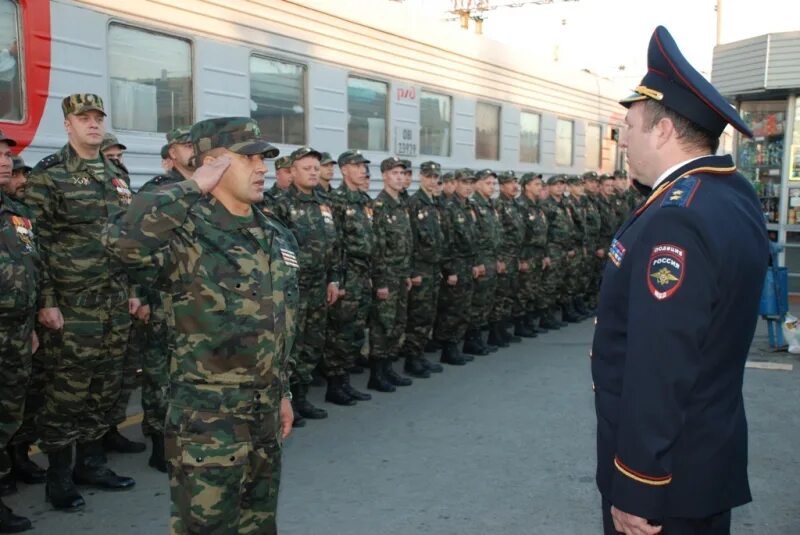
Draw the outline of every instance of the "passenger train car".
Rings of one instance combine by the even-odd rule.
[[[336,155],[348,148],[360,148],[373,162],[373,176],[380,161],[392,153],[410,159],[415,165],[432,158],[448,169],[464,166],[522,171],[559,172],[612,171],[621,161],[616,142],[624,111],[616,102],[621,92],[592,73],[557,68],[531,58],[528,50],[516,50],[414,12],[404,5],[380,0],[60,0],[0,0],[0,129],[20,141],[19,151],[32,164],[66,143],[60,99],[73,92],[93,92],[103,96],[108,114],[107,126],[128,148],[125,158],[135,187],[161,171],[158,154],[166,133],[173,127],[216,116],[250,115],[260,123],[263,132],[284,154],[303,143]],[[538,46],[532,31],[530,48]]]

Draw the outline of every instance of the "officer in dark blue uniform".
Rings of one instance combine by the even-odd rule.
[[[631,175],[650,197],[615,234],[604,273],[592,352],[592,363],[597,421],[597,483],[603,499],[604,533],[724,534],[730,533],[730,509],[751,501],[747,473],[747,430],[742,393],[744,366],[756,324],[758,303],[767,265],[768,239],[757,197],[748,181],[737,172],[730,156],[714,156],[722,132],[728,123],[748,137],[753,136],[745,123],[716,90],[685,59],[665,27],[656,28],[648,49],[648,71],[633,95],[621,102],[628,110],[621,147],[626,149]]]

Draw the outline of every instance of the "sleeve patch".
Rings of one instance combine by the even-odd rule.
[[[660,244],[653,247],[648,264],[647,277],[647,282],[650,293],[658,300],[665,300],[675,294],[682,284],[685,272],[686,253],[684,249],[672,244]]]

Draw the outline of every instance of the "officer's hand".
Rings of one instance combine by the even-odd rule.
[[[286,398],[281,399],[279,413],[281,425],[281,439],[284,440],[291,434],[294,416],[290,400]]]
[[[379,300],[386,300],[389,296],[389,291],[388,287],[383,287],[385,288],[381,288],[376,291],[376,295]]]
[[[458,281],[458,275],[451,275],[447,277],[447,283],[448,285],[453,286],[457,285]]]
[[[542,262],[542,268],[544,269],[548,269],[551,265],[551,260],[549,257],[545,257]]]
[[[498,261],[496,265],[497,272],[502,274],[507,272],[506,271],[506,266],[505,262]]]
[[[646,519],[624,512],[612,506],[611,511],[614,524],[616,530],[627,535],[650,535],[660,533],[662,530],[661,526],[655,526],[649,525]]]
[[[39,339],[37,334],[35,330],[33,330],[31,335],[32,349],[32,354],[36,353],[39,347]]]
[[[130,315],[135,316],[136,316],[141,306],[141,300],[138,298],[130,298],[128,302],[129,304],[129,311]]]
[[[191,180],[195,181],[202,192],[206,194],[216,187],[225,171],[231,165],[231,158],[225,154],[214,159],[209,163],[201,165],[192,175]]]
[[[605,257],[606,254],[605,249],[601,248],[596,250],[595,254],[598,258],[602,258]]]
[[[327,287],[327,305],[333,305],[337,301],[339,292],[338,284],[334,282],[330,282]]]
[[[151,310],[150,305],[141,305],[135,315],[135,317],[146,324],[148,323],[151,314]]]
[[[417,276],[410,279],[412,287],[413,286],[420,286],[422,282],[422,276]]]
[[[39,310],[38,315],[38,321],[46,327],[53,330],[59,330],[63,328],[64,322],[63,317],[58,307],[54,307],[50,308],[44,308]]]

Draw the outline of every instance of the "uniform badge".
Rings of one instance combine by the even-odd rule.
[[[660,244],[653,247],[648,264],[647,279],[648,287],[652,295],[659,300],[664,300],[672,296],[680,287],[684,279],[686,254],[684,249],[671,244]]]
[[[474,209],[470,209],[470,213],[472,217],[473,221],[477,221],[477,217],[475,212]]]
[[[365,213],[370,221],[372,221],[373,217],[373,211],[371,207],[365,206],[364,209]]]
[[[74,185],[79,185],[84,186],[89,185],[90,181],[89,177],[85,176],[74,176],[72,177]]]
[[[610,245],[608,256],[618,269],[620,267],[625,254],[626,250],[622,243],[615,238]]]
[[[127,205],[131,204],[132,194],[125,181],[117,177],[114,177],[111,182],[115,189],[120,200],[123,204]]]
[[[417,216],[419,220],[423,220],[426,216],[427,215],[426,212],[422,211],[420,212],[419,212]]]
[[[281,255],[285,263],[291,267],[295,268],[299,268],[296,256],[292,251],[282,248],[280,248]]]
[[[352,217],[355,213],[355,209],[351,208],[347,208],[346,210],[346,214],[347,216]]]
[[[663,207],[671,206],[682,207],[688,207],[691,203],[701,182],[698,178],[689,176],[679,180],[666,194],[661,205]]]
[[[463,215],[458,213],[457,218],[458,223],[464,223],[465,219]]]
[[[31,221],[27,218],[19,216],[12,216],[11,219],[12,224],[15,228],[17,237],[23,246],[23,251],[27,253],[31,252],[33,248],[33,234]]]
[[[332,225],[334,224],[332,213],[329,207],[324,204],[320,204],[320,210],[321,214],[325,223]]]

